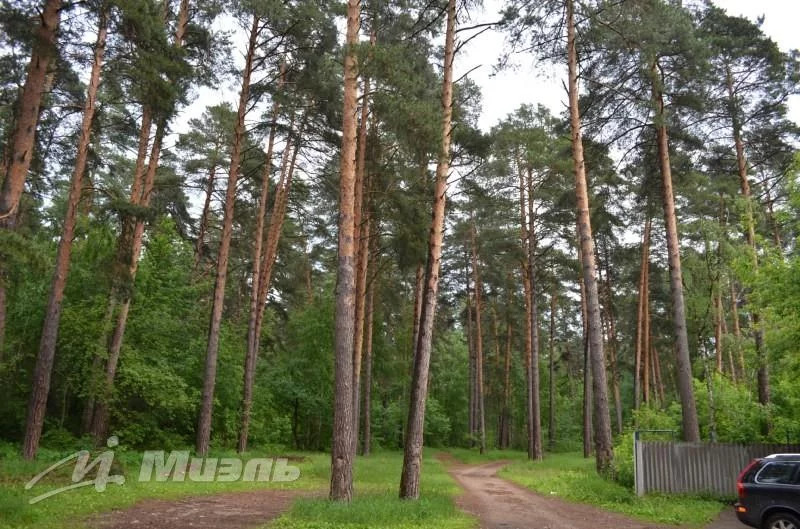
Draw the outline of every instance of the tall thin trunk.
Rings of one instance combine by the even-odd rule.
[[[504,363],[504,380],[503,403],[503,419],[501,435],[501,448],[506,449],[510,448],[511,438],[511,371],[513,340],[513,328],[510,314],[507,314],[506,337],[506,341]]]
[[[536,272],[536,252],[538,244],[537,240],[533,177],[532,170],[528,166],[526,183],[527,191],[527,222],[527,270],[530,298],[527,307],[531,321],[530,335],[531,345],[531,358],[527,366],[528,428],[528,459],[539,460],[543,459],[541,418],[540,377],[539,368],[540,348]]]
[[[647,275],[649,260],[649,252],[651,228],[651,218],[648,210],[645,223],[642,242],[637,316],[637,328],[635,348],[634,375],[634,409],[639,409],[641,403],[642,395],[641,378],[642,380],[642,363],[645,341],[645,309],[647,302],[648,295],[647,282]]]
[[[550,312],[549,345],[549,412],[548,435],[548,444],[549,450],[553,451],[555,447],[556,419],[556,399],[555,366],[555,330],[557,303],[558,284],[554,283],[551,295]]]
[[[651,359],[652,355],[651,352],[649,335],[647,335],[647,339],[645,341],[645,347],[643,350],[644,357],[643,362],[643,371],[642,375],[643,379],[642,383],[643,387],[643,401],[646,405],[651,403],[650,392],[651,384],[650,386],[651,376]],[[645,317],[649,319],[649,311],[646,311],[646,315]]]
[[[676,344],[676,377],[679,396],[681,401],[683,434],[684,440],[696,443],[700,438],[699,427],[693,388],[691,363],[686,321],[686,311],[684,299],[679,238],[673,188],[664,98],[662,90],[663,77],[660,71],[658,60],[654,60],[651,69],[653,88],[653,101],[656,113],[654,120],[657,137],[659,162],[663,183],[663,204],[667,242],[674,331]]]
[[[37,452],[43,424],[53,365],[64,292],[69,271],[71,253],[78,211],[83,188],[83,179],[86,169],[92,126],[96,105],[96,98],[99,86],[107,36],[107,8],[102,6],[98,16],[98,30],[94,50],[94,54],[78,143],[76,161],[73,170],[67,203],[67,208],[58,247],[55,265],[34,374],[34,383],[29,404],[25,436],[23,444],[23,456],[27,459],[32,459]]]
[[[452,129],[453,81],[453,70],[455,54],[456,12],[456,0],[448,0],[447,9],[447,24],[445,44],[442,97],[442,140],[437,165],[432,216],[425,279],[425,289],[421,308],[419,337],[415,348],[414,369],[412,378],[407,431],[404,452],[404,459],[400,487],[400,497],[406,499],[419,499],[420,479],[425,409],[432,342],[433,326],[436,308],[443,237],[446,203],[447,180],[450,167],[450,152]]]
[[[618,434],[622,433],[623,427],[623,414],[620,387],[620,374],[618,364],[618,342],[616,328],[616,318],[613,300],[613,293],[610,276],[610,265],[608,256],[606,253],[605,262],[605,276],[606,316],[608,328],[609,361],[611,372],[611,383],[615,409],[616,430]]]
[[[722,339],[723,335],[722,331],[723,315],[723,311],[721,294],[718,287],[712,295],[714,306],[714,326],[716,369],[719,374],[722,374],[723,370],[723,350]]]
[[[118,317],[108,344],[105,380],[97,397],[91,430],[98,443],[106,436],[109,424],[109,405],[130,310],[131,298],[138,266],[139,258],[142,249],[145,226],[143,219],[127,216],[123,221],[122,233],[118,242],[116,269],[116,287],[113,293],[112,301]],[[140,134],[139,151],[136,164],[136,174],[132,187],[132,203],[145,209],[149,205],[159,164],[161,149],[171,112],[165,112],[158,119],[146,169],[144,163],[152,116],[149,108],[145,106]],[[178,49],[182,48],[188,21],[188,0],[181,0],[173,46]],[[163,19],[167,19],[166,5]]]
[[[465,281],[466,303],[466,329],[468,348],[468,359],[469,363],[468,374],[468,389],[469,393],[468,400],[469,413],[468,420],[469,437],[470,447],[474,447],[476,427],[476,407],[477,401],[476,397],[475,370],[475,349],[473,327],[473,318],[471,286],[469,258],[468,252],[465,248]]]
[[[269,193],[269,185],[272,169],[272,162],[280,105],[277,99],[273,102],[272,115],[272,122],[269,135],[262,179],[261,191],[259,196],[256,228],[253,237],[252,278],[250,297],[247,343],[244,366],[242,410],[240,430],[237,451],[241,453],[247,450],[253,383],[254,385],[256,359],[258,352],[256,346],[256,333],[260,331],[255,328],[258,318],[261,284],[262,253],[264,240],[264,231]],[[279,91],[283,86],[285,79],[285,62],[281,61]],[[284,155],[284,160],[291,147],[291,138],[288,138]],[[276,208],[273,208],[273,223],[275,218]],[[280,204],[277,193],[275,204]]]
[[[360,0],[348,0],[346,50],[344,66],[344,92],[341,163],[339,224],[335,322],[335,384],[330,499],[350,502],[353,492],[354,417],[353,400],[353,359],[356,283],[355,263],[356,257],[356,244],[354,236],[357,126],[358,66],[356,48],[359,39],[360,17]]]
[[[373,275],[367,284],[365,326],[364,361],[364,374],[362,411],[363,419],[361,456],[368,456],[371,451],[372,436],[371,431],[371,409],[372,387],[373,334],[374,312],[374,304],[377,276]],[[376,236],[374,224],[371,228],[369,243],[371,253],[375,253],[377,236]]]
[[[660,401],[662,405],[666,403],[666,396],[665,387],[662,375],[660,355],[653,345],[653,360],[655,368],[655,373],[656,387],[658,390]]]
[[[597,469],[602,474],[609,472],[613,454],[609,408],[598,289],[596,273],[594,243],[591,226],[588,190],[582,140],[578,85],[578,69],[574,12],[574,0],[567,0],[567,15],[570,121],[574,163],[579,234],[582,256],[583,281],[586,288],[589,346],[592,368],[594,419],[594,438]]]
[[[727,78],[728,82],[728,91],[733,133],[741,191],[746,206],[745,221],[745,233],[748,245],[750,246],[752,263],[755,268],[759,267],[756,243],[755,226],[755,219],[752,195],[748,175],[748,165],[744,149],[744,142],[742,136],[742,126],[738,117],[738,109],[735,96],[733,92],[733,80],[729,69]],[[759,403],[763,405],[768,405],[770,401],[770,389],[768,356],[763,343],[763,331],[759,312],[752,311],[751,316],[753,327],[753,334],[758,365],[757,380]]]
[[[773,241],[777,249],[783,252],[783,243],[779,224],[777,221],[774,210],[774,201],[771,196],[770,188],[766,185],[765,194],[768,220],[773,232]]]
[[[353,360],[354,444],[354,451],[358,445],[359,431],[360,399],[360,385],[364,338],[364,327],[366,296],[367,270],[369,257],[370,220],[368,199],[369,187],[366,168],[367,156],[367,135],[368,131],[370,80],[369,76],[365,76],[358,138],[354,208],[354,240],[356,248],[356,287]],[[371,35],[371,45],[375,43],[376,35],[374,30]]]
[[[730,291],[732,320],[734,336],[736,340],[736,345],[738,356],[737,361],[738,359],[739,376],[742,380],[746,380],[746,369],[744,355],[744,351],[741,342],[741,329],[738,308],[738,294],[733,279],[730,279]]]
[[[126,242],[120,246],[118,255],[124,256],[117,264],[124,267],[124,287],[115,292],[116,320],[108,346],[105,373],[105,379],[97,396],[91,431],[98,444],[106,437],[109,425],[109,406],[131,304],[132,292],[143,242],[144,220],[137,219],[129,239],[124,235]],[[161,145],[166,128],[166,122],[160,121],[157,127],[152,146],[149,160],[142,183],[142,193],[138,202],[139,207],[148,207],[160,156]]]
[[[294,119],[291,119],[290,136],[283,153],[280,176],[274,192],[275,196],[267,235],[259,256],[260,261],[258,278],[253,280],[258,285],[252,294],[256,299],[249,327],[244,376],[242,408],[242,420],[238,448],[241,453],[247,449],[247,443],[257,360],[260,348],[261,332],[270,284],[285,219],[289,196],[300,148],[300,138],[292,139]],[[302,134],[305,124],[305,118],[296,134]]]
[[[424,280],[425,272],[423,264],[419,264],[416,269],[415,279],[413,315],[412,332],[412,339],[411,343],[414,350],[418,341],[420,321],[425,284]]]
[[[579,277],[582,328],[583,370],[582,430],[583,448],[583,454],[585,459],[591,457],[593,449],[593,425],[592,372],[592,366],[590,356],[590,345],[588,333],[588,315],[585,282]],[[579,242],[578,245],[578,261],[579,265],[582,260],[581,256],[582,252]]]
[[[533,296],[530,271],[533,265],[529,248],[530,243],[528,219],[528,199],[526,173],[518,156],[517,163],[519,178],[520,239],[523,256],[521,264],[521,272],[523,285],[525,312],[525,352],[526,394],[526,428],[528,456],[530,460],[534,458],[532,442],[534,435],[533,428],[534,420],[533,392],[531,387],[532,377],[532,371],[534,322],[532,304]]]
[[[203,256],[206,235],[208,228],[211,204],[215,188],[216,172],[217,169],[216,160],[214,160],[210,168],[205,188],[205,196],[203,208],[199,223],[198,234],[195,247],[195,257],[194,270],[198,272],[202,263],[204,255]]]
[[[484,385],[483,350],[482,319],[482,287],[478,257],[476,234],[476,230],[474,223],[471,228],[472,270],[475,294],[475,357],[477,412],[477,429],[479,446],[479,450],[481,454],[485,453],[486,447]]]
[[[261,22],[259,16],[254,16],[251,26],[238,106],[237,119],[234,129],[230,166],[225,200],[223,225],[217,259],[216,276],[210,320],[205,362],[203,389],[196,436],[196,452],[203,457],[208,453],[211,433],[211,426],[219,344],[228,268],[228,261],[233,228],[233,221],[236,190],[240,167],[242,146],[245,132],[245,118],[248,107],[250,88],[250,81]]]

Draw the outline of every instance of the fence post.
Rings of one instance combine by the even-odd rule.
[[[644,496],[644,481],[642,460],[643,452],[639,436],[641,435],[637,429],[633,434],[633,450],[635,493],[636,491],[637,496]]]

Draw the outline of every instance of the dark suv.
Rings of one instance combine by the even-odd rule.
[[[777,454],[752,461],[741,473],[737,481],[737,488],[739,500],[735,507],[738,518],[744,524],[761,529],[800,529],[800,454]]]

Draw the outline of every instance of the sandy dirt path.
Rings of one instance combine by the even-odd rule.
[[[478,518],[483,529],[675,529],[675,526],[667,526],[632,519],[623,515],[609,512],[593,506],[568,502],[556,497],[542,495],[498,477],[496,474],[507,462],[496,462],[479,465],[467,465],[456,463],[450,458],[444,457],[450,473],[466,492],[457,499],[458,507]],[[713,529],[726,529],[736,526],[714,525]]]
[[[188,497],[178,500],[144,500],[129,508],[102,513],[90,519],[88,525],[96,529],[244,529],[260,526],[277,517],[289,508],[294,500],[309,494],[296,491],[272,490],[241,492]]]

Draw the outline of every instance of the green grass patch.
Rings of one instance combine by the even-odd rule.
[[[195,482],[191,481],[139,482],[138,477],[142,454],[118,450],[110,474],[122,474],[127,478],[124,485],[108,484],[105,492],[99,493],[91,486],[64,492],[32,505],[27,502],[32,498],[55,488],[70,484],[73,465],[69,463],[40,482],[29,491],[24,490],[25,483],[52,464],[70,453],[42,450],[34,462],[25,461],[14,452],[6,450],[0,456],[0,529],[82,529],[86,527],[86,519],[93,514],[130,506],[140,500],[152,498],[167,499],[177,499],[185,496],[265,489],[301,489],[305,490],[322,489],[326,486],[330,456],[323,454],[301,454],[302,459],[288,464],[299,466],[301,472],[299,480],[291,482]],[[278,455],[254,451],[244,455],[245,459]],[[213,452],[213,457],[236,457],[235,452]],[[83,479],[94,479],[96,468]]]
[[[594,459],[585,459],[578,453],[548,455],[542,462],[521,461],[512,463],[500,471],[499,475],[542,494],[553,495],[572,501],[594,505],[607,510],[620,513],[647,521],[675,525],[702,526],[715,518],[724,506],[720,501],[687,496],[667,495],[650,495],[640,498],[632,490],[612,481],[603,478],[596,473]]]
[[[378,452],[366,458],[357,458],[355,466],[355,499],[349,504],[342,504],[323,499],[303,499],[298,501],[288,513],[266,527],[270,529],[436,529],[470,529],[477,526],[475,519],[458,510],[453,500],[461,491],[431,451],[425,451],[421,489],[421,499],[417,501],[405,501],[398,498],[400,472],[402,464],[402,452]]]

